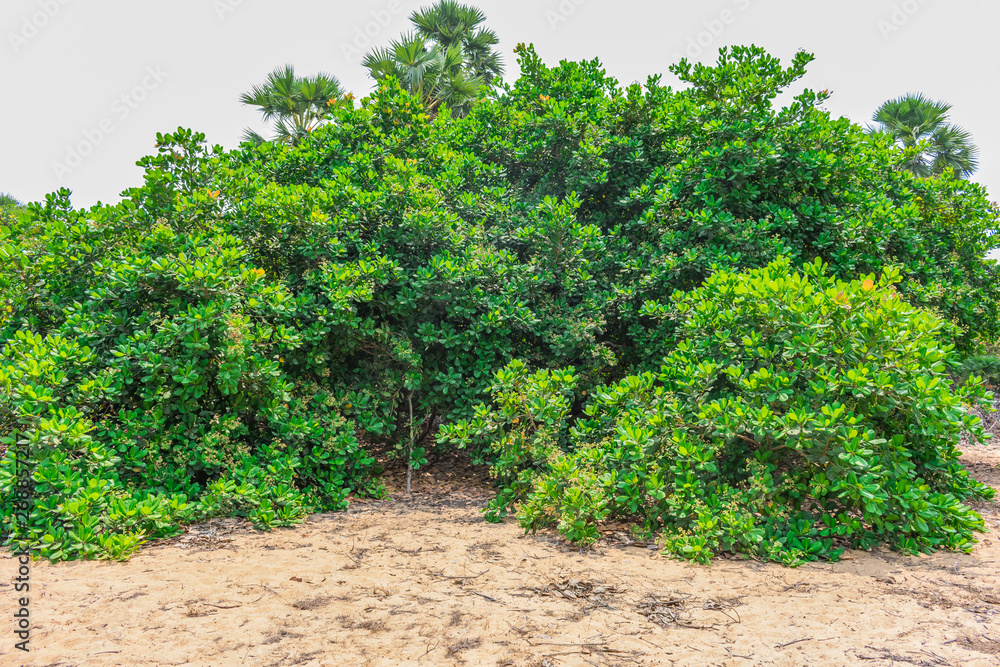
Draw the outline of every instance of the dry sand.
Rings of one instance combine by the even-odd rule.
[[[0,649],[2,665],[340,665],[553,665],[780,665],[886,665],[1000,665],[1000,506],[980,505],[989,529],[974,553],[907,557],[887,551],[851,552],[843,562],[811,564],[795,569],[749,561],[719,560],[707,567],[669,560],[642,545],[626,545],[621,533],[583,554],[562,545],[552,533],[524,536],[516,524],[484,524],[478,511],[489,497],[481,478],[471,484],[462,468],[440,466],[416,475],[416,493],[406,500],[355,502],[348,512],[315,516],[300,527],[261,534],[232,519],[192,527],[186,535],[143,550],[128,563],[84,562],[34,565],[32,654],[13,651],[9,630]],[[964,459],[977,478],[1000,487],[1000,445],[972,450]],[[9,583],[3,583],[3,600],[14,597]],[[0,566],[13,573],[13,560],[0,560]]]

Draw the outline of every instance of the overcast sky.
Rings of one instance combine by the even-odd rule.
[[[2,0],[0,59],[5,95],[0,126],[0,190],[31,202],[62,186],[71,189],[76,206],[116,201],[124,188],[142,183],[136,159],[153,152],[155,133],[185,127],[206,133],[209,143],[235,147],[245,127],[263,128],[253,110],[240,106],[237,97],[277,66],[291,62],[299,74],[331,73],[359,97],[373,88],[360,62],[369,44],[383,45],[409,27],[408,14],[431,1],[389,0],[338,2],[311,0]],[[1000,126],[995,117],[1000,60],[996,32],[1000,19],[1000,4],[994,0],[733,0],[639,2],[631,0],[478,0],[491,26],[498,32],[511,81],[518,75],[512,49],[518,42],[533,43],[546,63],[600,57],[610,74],[626,84],[663,72],[666,84],[677,82],[666,68],[682,56],[713,63],[718,47],[737,44],[759,44],[786,62],[799,48],[817,55],[803,84],[835,93],[826,106],[833,114],[866,124],[880,102],[912,91],[952,103],[952,120],[969,130],[981,151],[981,167],[973,179],[985,184],[994,200],[1000,192]]]

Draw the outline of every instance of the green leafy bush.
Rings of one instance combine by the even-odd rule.
[[[443,436],[461,444],[487,442],[494,448],[501,478],[517,480],[499,496],[503,505],[519,504],[519,523],[528,530],[555,524],[568,539],[586,542],[596,538],[598,524],[607,517],[628,520],[643,534],[659,534],[668,553],[704,562],[718,552],[738,552],[794,564],[819,558],[836,559],[846,545],[865,549],[884,542],[909,553],[940,548],[969,550],[984,523],[963,501],[993,497],[993,490],[971,478],[958,461],[958,445],[964,432],[981,441],[986,436],[965,405],[990,405],[979,378],[953,392],[945,368],[952,346],[938,341],[945,328],[940,317],[903,301],[894,287],[901,279],[895,270],[849,282],[835,280],[819,260],[796,273],[784,257],[763,268],[744,273],[720,270],[696,290],[675,295],[668,304],[648,301],[643,310],[655,318],[677,318],[680,340],[657,374],[646,372],[596,390],[575,425],[567,427],[565,403],[552,401],[546,413],[537,398],[572,389],[571,374],[528,374],[518,366],[498,374],[493,409],[479,408],[475,419],[444,429]]]
[[[672,69],[689,87],[674,92],[657,79],[622,89],[595,61],[545,66],[530,47],[518,48],[522,75],[458,119],[442,106],[434,117],[388,77],[369,98],[331,106],[329,119],[294,146],[266,143],[225,151],[189,129],[157,136],[156,153],[141,160],[145,178],[116,204],[77,210],[65,189],[0,222],[0,500],[6,540],[17,540],[51,558],[127,557],[142,541],[176,533],[184,523],[213,516],[243,516],[262,527],[295,523],[308,511],[343,508],[351,495],[381,494],[375,451],[419,465],[432,453],[422,438],[434,424],[476,423],[471,432],[446,431],[433,448],[476,439],[502,487],[489,516],[498,518],[553,466],[569,466],[601,409],[598,394],[652,373],[690,337],[665,305],[675,291],[699,288],[712,274],[757,269],[784,255],[796,265],[819,256],[837,280],[890,271],[903,302],[937,312],[938,340],[973,355],[1000,333],[1000,271],[982,257],[998,244],[997,214],[980,185],[947,177],[917,179],[896,169],[902,158],[890,144],[821,109],[825,94],[805,91],[779,110],[772,101],[801,77],[811,57],[800,53],[787,68],[756,47],[724,49],[715,67],[681,63]],[[670,519],[648,509],[644,483],[607,495],[596,463],[563,471],[575,484],[553,518],[575,539],[590,540],[603,513],[620,513],[619,495],[657,531]],[[918,459],[912,463],[933,489],[946,489],[960,469]],[[501,419],[475,408],[493,388],[510,396],[510,414]],[[36,496],[29,517],[16,516],[19,482],[27,474]],[[957,530],[943,545],[963,549],[969,532]],[[692,469],[696,484],[714,484],[707,468]],[[701,413],[683,413],[692,439]],[[903,533],[924,549],[923,533],[903,527]],[[718,483],[741,489],[736,471]],[[890,528],[861,517],[871,533]],[[779,336],[769,328],[746,336]]]
[[[480,460],[488,459],[492,462],[491,470],[500,492],[487,508],[486,515],[490,521],[499,521],[508,515],[508,508],[530,488],[537,472],[546,470],[550,462],[565,445],[565,435],[577,380],[572,370],[556,371],[541,370],[531,374],[520,360],[515,360],[496,373],[495,383],[491,388],[494,397],[495,411],[479,404],[473,420],[443,425],[438,435],[439,440],[462,448],[471,442],[476,444]]]
[[[653,328],[641,312],[644,301],[699,287],[716,266],[740,270],[760,267],[783,255],[798,265],[821,256],[835,276],[847,280],[895,266],[901,273],[900,293],[913,303],[936,309],[954,330],[949,334],[965,352],[1000,339],[1000,284],[995,263],[983,258],[1000,243],[998,211],[981,185],[948,176],[920,179],[898,170],[907,158],[885,138],[872,136],[845,118],[833,118],[821,108],[831,93],[806,89],[778,109],[773,102],[801,79],[814,56],[800,51],[787,67],[756,46],[723,48],[714,66],[682,62],[669,68],[687,87],[678,91],[662,85],[658,75],[624,89],[595,61],[546,66],[530,46],[518,48],[521,77],[494,103],[482,103],[461,128],[470,149],[505,170],[511,187],[530,207],[547,198],[579,200],[575,224],[596,227],[603,245],[600,254],[588,255],[589,298],[602,294],[603,306],[591,310],[601,330],[600,340],[624,366],[638,367],[671,351],[671,327]]]

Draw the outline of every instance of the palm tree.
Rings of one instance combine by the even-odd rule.
[[[23,203],[12,196],[4,193],[0,193],[0,224],[9,224],[11,219],[16,220],[22,217],[27,213]]]
[[[21,202],[11,195],[4,193],[0,193],[0,210],[5,211],[9,209],[20,209],[24,206]]]
[[[458,3],[454,0],[440,0],[434,5],[414,12],[410,18],[419,35],[432,40],[444,50],[456,45],[461,49],[465,68],[475,77],[479,77],[487,86],[503,75],[504,70],[501,56],[492,49],[500,42],[494,30],[479,27],[487,18],[479,8]]]
[[[332,106],[342,103],[345,98],[341,84],[336,77],[321,73],[313,77],[297,77],[292,65],[286,65],[269,74],[266,82],[241,95],[240,99],[243,104],[259,108],[265,121],[275,120],[276,141],[296,145],[310,132],[323,122]],[[246,130],[244,140],[261,143],[266,140],[253,130]]]
[[[903,167],[919,177],[926,177],[952,170],[961,177],[969,177],[978,167],[978,150],[971,140],[971,135],[962,128],[948,123],[948,113],[952,107],[944,102],[934,101],[921,94],[910,94],[883,103],[872,117],[877,126],[868,129],[872,132],[887,134],[904,149],[914,148],[918,149]]]
[[[421,99],[428,111],[433,115],[443,103],[458,115],[465,115],[482,92],[503,74],[502,60],[493,48],[499,41],[494,31],[480,27],[486,17],[479,9],[450,0],[439,0],[436,4],[413,13],[410,18],[416,30],[394,41],[386,48],[376,49],[366,55],[363,64],[379,83],[390,77],[396,78],[404,89]]]
[[[463,53],[456,44],[446,48],[414,33],[409,33],[390,43],[389,47],[373,50],[366,55],[362,63],[376,81],[381,82],[391,77],[395,78],[406,91],[419,98],[429,112],[435,113],[442,104],[447,104],[457,115],[465,115],[478,95],[483,83],[478,77],[470,76],[464,67]]]

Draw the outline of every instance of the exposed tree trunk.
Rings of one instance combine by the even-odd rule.
[[[407,495],[411,495],[412,463],[412,456],[414,444],[414,437],[415,431],[413,419],[413,411],[412,400],[413,392],[411,391],[408,397],[409,412],[410,420],[410,437],[408,449],[407,471],[406,480],[406,491]]]
[[[432,429],[437,418],[437,411],[433,410],[430,416],[430,419],[427,425],[422,434],[418,437],[416,443],[422,443],[426,439]]]

